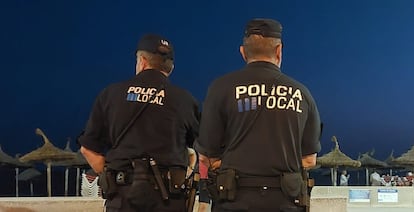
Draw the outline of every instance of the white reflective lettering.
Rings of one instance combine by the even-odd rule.
[[[255,96],[259,95],[260,91],[260,89],[259,85],[250,85],[248,88],[248,95],[251,96]]]
[[[129,93],[130,93],[135,90],[135,87],[129,87],[128,91],[126,92]]]
[[[247,92],[247,86],[237,86],[235,91],[236,93],[235,92],[236,99],[239,99],[241,94],[246,94]]]
[[[296,89],[292,96],[292,98],[297,98],[302,101],[303,100],[301,92],[301,90],[297,89]]]
[[[285,86],[277,86],[276,90],[276,94],[279,96],[286,96],[287,94],[287,87]]]
[[[256,106],[261,106],[265,107],[270,110],[274,109],[287,110],[291,110],[302,114],[302,110],[300,107],[301,102],[303,98],[301,90],[293,87],[292,86],[280,85],[277,86],[273,84],[270,90],[268,87],[267,89],[266,84],[255,84],[251,85],[240,85],[235,87],[235,96],[237,100],[242,99],[252,100],[255,106],[250,109],[255,110],[261,108]],[[240,104],[238,101],[236,107],[240,109]],[[262,100],[263,96],[265,98]]]
[[[279,97],[277,100],[277,108],[280,109],[285,109],[286,105],[287,98],[285,97]]]
[[[267,99],[266,103],[266,107],[269,109],[274,109],[276,105],[276,97],[274,96],[269,96]]]
[[[295,106],[294,101],[293,99],[289,99],[288,103],[285,109],[288,109],[295,110]]]
[[[300,107],[300,105],[301,101],[299,100],[297,100],[296,103],[296,112],[302,113],[302,111]]]

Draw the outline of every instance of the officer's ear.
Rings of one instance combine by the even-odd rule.
[[[142,54],[138,52],[136,55],[136,72],[137,74],[144,70],[145,69],[147,65],[146,63],[147,63],[146,59]]]
[[[239,50],[242,57],[245,62],[247,62],[247,60],[244,49],[244,46],[240,46]]]
[[[283,44],[281,43],[277,45],[276,48],[275,55],[276,53],[276,60],[278,61],[276,61],[279,68],[281,66],[282,58],[282,54]]]
[[[164,71],[163,74],[164,72],[166,76],[169,77],[174,69],[174,64],[172,64],[170,70],[167,72]]]

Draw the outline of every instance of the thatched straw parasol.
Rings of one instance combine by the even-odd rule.
[[[41,174],[37,169],[33,168],[28,168],[30,169],[27,169],[21,173],[19,175],[19,180],[22,181],[30,181],[30,190],[31,196],[34,196],[33,183],[33,179],[41,175]]]
[[[68,190],[68,186],[69,168],[72,167],[76,168],[77,172],[76,177],[76,196],[79,196],[79,190],[80,168],[84,168],[89,167],[88,163],[82,154],[81,154],[79,150],[75,153],[74,153],[70,147],[71,138],[68,137],[67,140],[66,146],[64,150],[64,151],[68,152],[73,153],[75,154],[75,158],[68,160],[60,161],[52,163],[53,166],[64,166],[65,168],[65,196],[67,196]]]
[[[361,162],[352,159],[340,151],[338,142],[336,136],[332,136],[332,140],[335,144],[335,148],[330,152],[322,156],[317,158],[317,164],[318,164],[322,167],[327,167],[331,168],[331,175],[332,185],[335,186],[337,185],[337,168],[340,166],[359,167],[361,166]]]
[[[1,145],[0,146],[0,166],[5,166],[15,168],[15,187],[16,197],[20,196],[19,195],[19,169],[22,168],[29,167],[32,165],[28,163],[24,163],[20,162],[17,158],[14,158],[3,152]]]
[[[405,153],[403,154],[399,157],[394,159],[393,161],[395,164],[407,166],[414,166],[414,146],[413,144],[412,148]]]
[[[5,153],[2,149],[1,144],[0,147],[0,166],[20,167],[29,167],[32,165],[28,163],[25,163],[21,162],[18,158],[14,158]]]
[[[60,149],[54,146],[43,132],[43,131],[38,128],[37,128],[35,132],[38,135],[42,136],[44,142],[45,142],[43,146],[27,154],[20,158],[20,161],[25,162],[31,161],[38,162],[42,162],[46,164],[47,166],[47,180],[48,192],[49,198],[51,195],[51,165],[53,161],[58,161],[67,160],[75,158],[75,154],[73,153],[67,152]]]
[[[383,168],[388,166],[388,164],[382,161],[376,159],[371,156],[373,156],[375,151],[373,150],[370,152],[368,152],[363,154],[359,156],[358,161],[362,162],[361,163],[361,167],[363,167],[365,168],[366,176],[366,184],[368,187],[369,183],[369,179],[370,175],[369,172],[369,168]]]
[[[407,166],[399,164],[394,161],[395,159],[394,155],[393,157],[394,150],[392,150],[390,154],[384,161],[388,165],[387,168],[389,169],[389,173],[391,177],[393,174],[393,169],[403,169]]]
[[[1,144],[0,146],[0,165],[2,166],[6,166],[13,165],[13,162],[14,158],[5,153],[2,149]]]

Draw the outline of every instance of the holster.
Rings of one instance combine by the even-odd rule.
[[[106,167],[105,167],[103,172],[100,175],[99,173],[98,184],[102,191],[102,197],[105,199],[112,199],[117,193],[117,185],[115,182],[115,177],[111,171],[108,171]]]
[[[225,170],[221,170],[218,172],[217,179],[217,184],[218,196],[218,200],[233,201],[235,200],[237,191],[237,178],[236,171],[233,169],[227,169]]]
[[[281,189],[284,194],[288,197],[292,198],[296,198],[302,193],[303,187],[303,181],[302,176],[300,172],[289,172],[287,173],[282,173],[281,178]]]
[[[313,185],[313,181],[308,179],[307,171],[303,170],[301,172],[287,173],[283,173],[281,177],[281,189],[284,194],[288,197],[294,199],[295,203],[299,206],[305,207],[307,211],[308,210],[310,205],[310,194],[308,189],[310,189]]]
[[[186,170],[180,167],[169,167],[168,170],[167,177],[168,189],[170,193],[171,194],[175,195],[179,195],[185,193],[186,185]]]
[[[127,196],[128,201],[138,210],[142,210],[143,207],[147,207],[156,203],[154,197],[161,195],[162,201],[168,201],[169,198],[179,197],[184,198],[184,194],[186,194],[186,170],[181,167],[168,167],[163,169],[159,168],[155,160],[150,157],[145,158],[133,159],[133,178],[131,187]]]
[[[302,171],[303,185],[302,183],[303,188],[301,194],[298,198],[298,205],[306,208],[306,212],[308,212],[310,211],[310,194],[312,189],[314,185],[314,179],[310,179],[307,171],[303,169]]]

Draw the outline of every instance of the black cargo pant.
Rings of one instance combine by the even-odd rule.
[[[296,206],[293,199],[290,199],[285,196],[279,188],[273,188],[253,187],[240,187],[237,192],[235,201],[213,202],[213,212],[228,212],[232,211],[243,212],[305,212],[304,208]]]
[[[184,196],[177,198],[170,198],[167,202],[163,202],[160,195],[159,191],[155,190],[151,192],[144,194],[149,196],[148,197],[155,201],[145,206],[147,208],[136,209],[132,208],[128,201],[126,197],[129,191],[130,185],[118,185],[118,192],[112,200],[106,200],[105,204],[106,212],[184,212],[186,209],[186,205],[185,207],[186,200]]]

